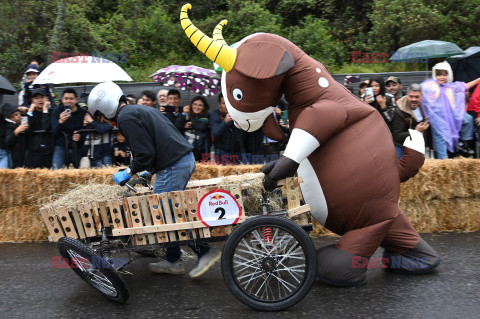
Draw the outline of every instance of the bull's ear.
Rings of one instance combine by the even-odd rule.
[[[292,55],[285,49],[273,42],[253,42],[251,43],[245,43],[237,48],[237,57],[234,68],[241,73],[249,77],[257,79],[266,79],[286,73],[294,67],[294,61]]]

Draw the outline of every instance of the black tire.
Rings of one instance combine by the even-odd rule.
[[[223,276],[227,286],[235,297],[249,307],[263,311],[277,311],[284,310],[296,304],[303,299],[310,290],[315,280],[317,269],[317,263],[314,245],[304,230],[294,222],[283,217],[275,216],[258,216],[248,220],[236,228],[229,237],[223,249],[221,268]],[[270,229],[270,240],[265,229]],[[260,287],[255,294],[256,287]],[[291,279],[294,283],[288,283]]]
[[[117,302],[125,302],[129,297],[129,293],[125,283],[109,262],[97,254],[90,248],[78,240],[68,237],[63,237],[58,242],[57,247],[62,257],[68,259],[69,265],[78,265],[70,268],[91,286],[108,298]],[[102,280],[100,283],[95,280]]]

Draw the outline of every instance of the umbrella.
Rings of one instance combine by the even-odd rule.
[[[198,67],[193,65],[185,66],[172,65],[166,68],[160,69],[151,75],[150,76],[154,81],[159,83],[160,85],[174,87],[179,89],[194,92],[206,96],[215,94],[220,91],[220,77],[214,70]]]
[[[466,53],[464,54],[450,56],[448,60],[453,63],[455,61],[457,61],[461,59],[466,58],[476,53],[480,52],[480,47],[478,47],[474,46],[469,48],[464,51]]]
[[[1,75],[0,76],[0,94],[4,94],[11,95],[16,93],[16,91],[14,87],[12,86],[10,82]]]
[[[408,62],[413,60],[439,58],[444,57],[448,57],[453,55],[464,54],[465,52],[459,48],[456,44],[449,42],[433,40],[425,40],[419,42],[408,45],[397,50],[390,60],[394,62]]]
[[[461,59],[451,64],[455,81],[459,81],[468,82],[472,81],[480,77],[480,51],[474,54]]]
[[[120,67],[116,64],[107,59],[93,56],[77,56],[75,57],[65,58],[54,62],[44,69],[39,75],[33,83],[34,84],[41,84],[50,83],[54,84],[75,83],[98,83],[106,81],[133,81],[129,75]]]

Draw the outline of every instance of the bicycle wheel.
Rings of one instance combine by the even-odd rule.
[[[109,262],[97,254],[90,248],[78,240],[68,237],[63,237],[58,242],[57,247],[62,257],[67,259],[69,264],[74,272],[78,275],[91,286],[107,297],[117,302],[125,302],[129,297],[129,293],[125,283]]]
[[[248,220],[236,228],[229,237],[223,249],[221,268],[225,282],[234,296],[248,306],[258,310],[267,311],[277,311],[287,309],[302,300],[312,287],[317,272],[315,248],[312,242],[305,231],[292,221],[282,217],[268,216],[260,216]]]

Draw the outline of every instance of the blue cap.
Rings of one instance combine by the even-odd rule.
[[[34,64],[30,64],[27,68],[25,72],[25,74],[31,72],[41,73],[40,72],[40,70],[38,66]]]

